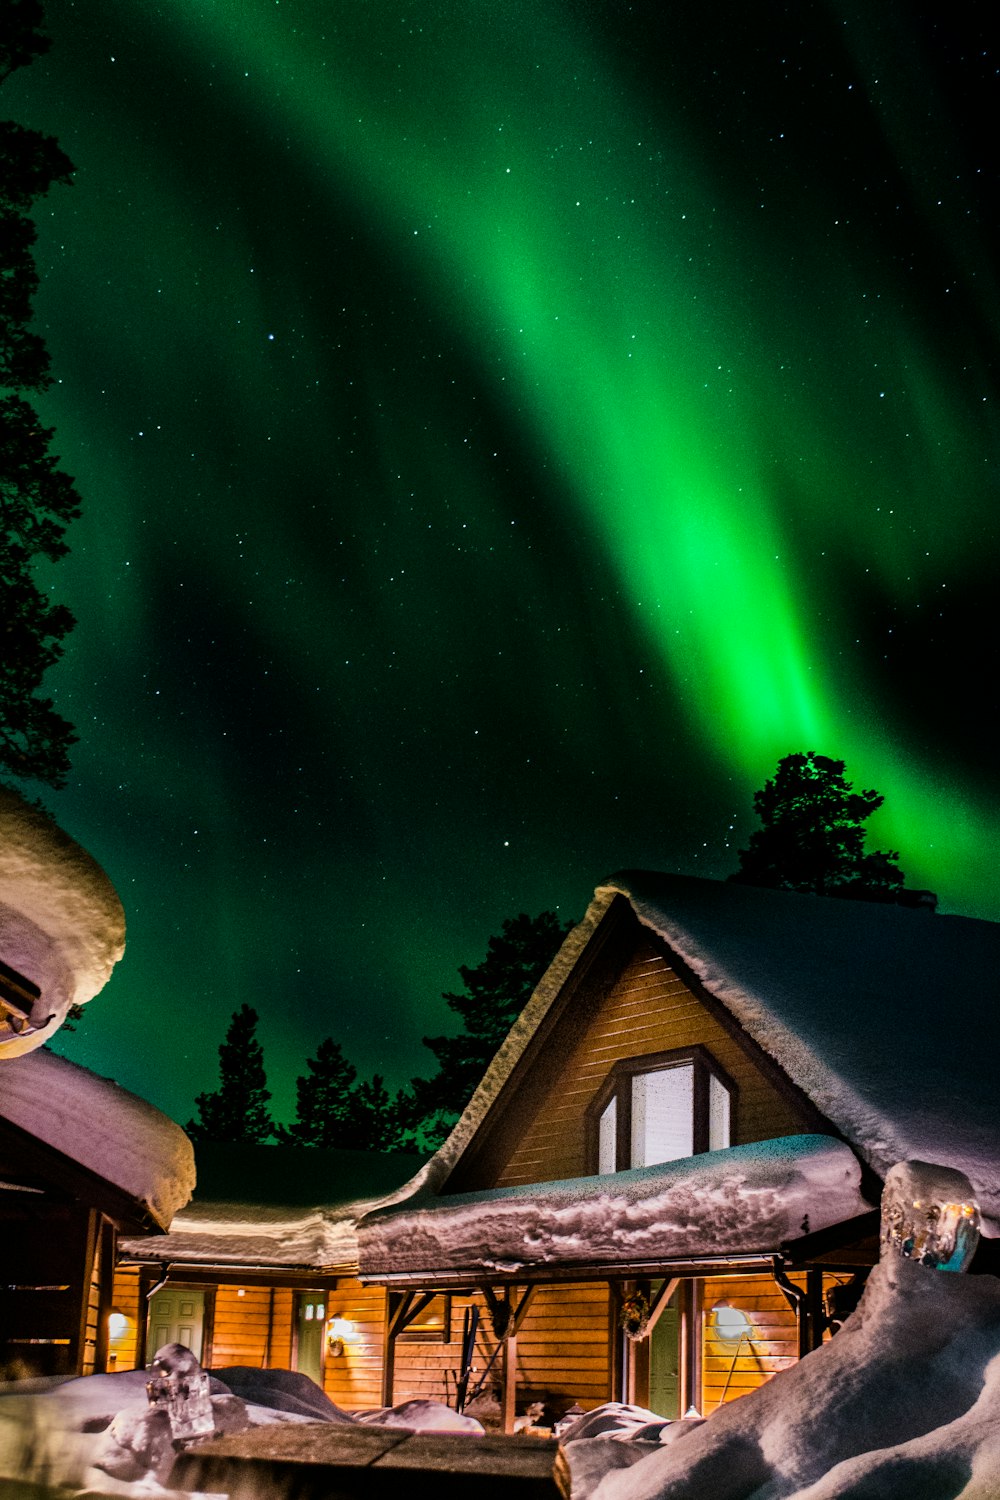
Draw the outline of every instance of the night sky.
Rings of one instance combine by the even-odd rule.
[[[898,849],[909,884],[938,891],[943,909],[1000,918],[995,712],[997,655],[998,55],[989,4],[628,4],[547,0],[92,0],[51,0],[52,51],[5,85],[0,112],[57,136],[79,171],[39,207],[40,318],[58,382],[40,405],[86,507],[51,583],[80,621],[47,685],[81,735],[68,788],[44,800],[116,881],[130,923],[127,957],[63,1050],[186,1120],[197,1092],[216,1083],[216,1049],[234,1007],[255,1006],[279,1117],[291,1114],[294,1077],[325,1034],[396,1084],[434,1064],[419,1039],[448,1021],[441,997],[509,915],[546,908],[577,918],[602,875],[629,865],[724,877],[753,826],[751,793],[791,749],[847,758],[849,777],[887,796],[869,842]]]

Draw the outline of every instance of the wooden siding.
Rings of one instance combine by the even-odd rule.
[[[535,1291],[517,1339],[518,1407],[534,1399],[549,1399],[558,1405],[578,1404],[588,1410],[611,1399],[610,1336],[610,1290],[605,1281],[540,1287]]]
[[[334,1404],[346,1410],[360,1410],[380,1406],[385,1324],[386,1292],[382,1287],[366,1287],[353,1278],[342,1278],[335,1289],[329,1292],[328,1312],[330,1316],[348,1319],[354,1325],[354,1334],[345,1342],[343,1356],[327,1356],[324,1369],[324,1389]]]
[[[113,1308],[125,1316],[127,1323],[123,1332],[118,1338],[109,1338],[108,1351],[108,1370],[128,1370],[136,1368],[136,1356],[140,1315],[140,1294],[139,1271],[137,1267],[119,1267],[115,1269],[112,1299]],[[141,1313],[144,1318],[146,1310],[144,1306]]]
[[[543,1400],[565,1407],[577,1402],[586,1409],[610,1400],[609,1291],[605,1282],[536,1287],[516,1340],[517,1409],[522,1410],[530,1401]],[[470,1394],[489,1365],[498,1342],[492,1332],[488,1311],[482,1299],[456,1296],[452,1300],[451,1340],[447,1343],[396,1343],[393,1404],[417,1398],[454,1403],[455,1383],[461,1360],[461,1338],[465,1308],[474,1300],[479,1307],[480,1321]],[[484,1383],[483,1395],[499,1390],[503,1355],[496,1355]],[[515,1294],[515,1302],[524,1292],[520,1288]]]
[[[292,1368],[292,1316],[293,1294],[289,1287],[240,1286],[236,1283],[225,1283],[216,1288],[211,1368],[244,1365],[260,1368]]]
[[[732,1143],[742,1144],[798,1132],[806,1125],[801,1113],[659,954],[647,936],[640,934],[631,957],[599,1007],[570,1035],[558,1027],[558,1044],[547,1047],[547,1058],[564,1060],[548,1064],[550,1085],[539,1105],[519,1122],[518,1134],[494,1180],[476,1184],[483,1187],[513,1185],[585,1175],[593,1169],[586,1159],[586,1110],[616,1061],[700,1044],[706,1046],[738,1086]]]
[[[779,1371],[790,1367],[799,1358],[796,1316],[772,1277],[762,1276],[705,1280],[703,1296],[704,1321],[703,1352],[702,1411],[706,1416],[722,1404],[723,1394],[727,1403],[766,1383]],[[722,1300],[745,1314],[749,1327],[746,1342],[719,1339],[714,1332],[713,1306]],[[850,1279],[847,1274],[823,1274],[823,1290]],[[797,1274],[788,1277],[792,1283],[804,1290],[806,1277]]]
[[[798,1358],[798,1338],[796,1317],[777,1285],[769,1275],[735,1279],[706,1280],[703,1285],[703,1366],[700,1410],[707,1415],[721,1406],[724,1392],[727,1403],[764,1384],[778,1371],[789,1367]],[[744,1313],[749,1325],[747,1338],[744,1342],[721,1339],[716,1335],[713,1308],[720,1301]],[[804,1284],[803,1278],[791,1278],[798,1284]]]

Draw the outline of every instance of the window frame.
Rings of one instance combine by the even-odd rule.
[[[616,1172],[631,1169],[632,1101],[632,1079],[639,1075],[664,1071],[672,1067],[693,1065],[693,1155],[705,1154],[709,1149],[710,1103],[710,1079],[714,1075],[730,1094],[730,1142],[735,1144],[738,1096],[738,1085],[705,1046],[697,1045],[621,1059],[613,1064],[600,1088],[586,1109],[586,1154],[589,1173],[599,1174],[600,1118],[614,1097],[616,1101]]]

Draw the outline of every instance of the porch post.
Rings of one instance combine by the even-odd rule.
[[[808,1331],[807,1336],[808,1352],[822,1345],[825,1324],[825,1316],[823,1304],[823,1274],[821,1268],[811,1267],[806,1272],[806,1294],[805,1303]]]
[[[680,1314],[680,1403],[682,1415],[692,1408],[701,1413],[703,1352],[702,1329],[702,1284],[699,1278],[688,1278],[681,1283]]]
[[[517,1337],[516,1333],[510,1333],[504,1336],[502,1358],[502,1417],[501,1430],[506,1434],[513,1433],[516,1413],[516,1377]]]
[[[384,1329],[384,1340],[381,1395],[381,1403],[383,1407],[390,1407],[392,1403],[394,1380],[394,1370],[396,1335],[413,1296],[411,1292],[399,1293],[388,1291],[386,1298],[386,1315]]]

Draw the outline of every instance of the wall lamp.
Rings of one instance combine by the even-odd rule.
[[[115,1307],[108,1313],[107,1322],[108,1337],[112,1341],[116,1341],[122,1338],[127,1330],[129,1321],[128,1317]]]
[[[343,1356],[346,1344],[354,1341],[356,1331],[354,1323],[350,1320],[342,1317],[335,1316],[330,1319],[327,1330],[327,1341],[329,1353],[334,1357]]]

